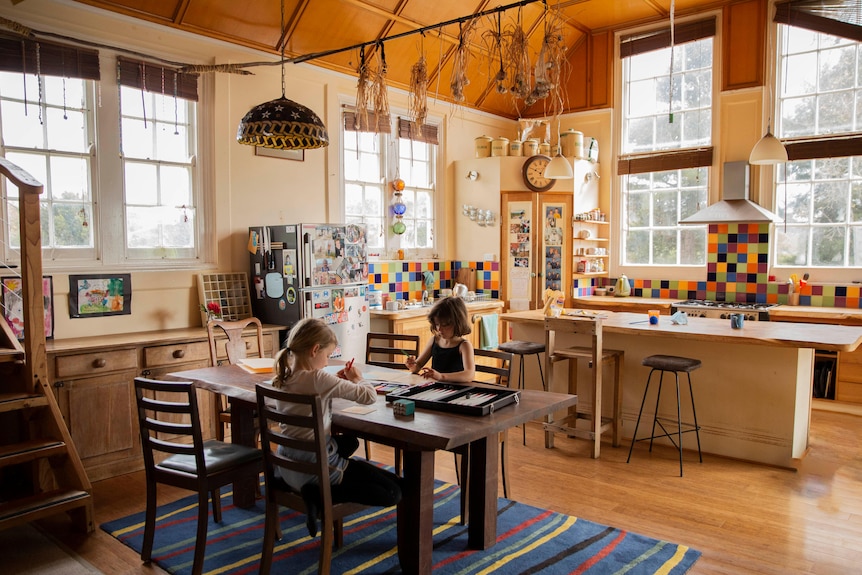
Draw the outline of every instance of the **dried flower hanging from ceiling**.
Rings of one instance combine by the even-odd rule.
[[[508,88],[506,84],[507,74],[504,61],[504,54],[508,49],[502,29],[501,18],[501,13],[497,12],[496,25],[494,29],[485,31],[482,36],[484,47],[488,55],[489,69],[488,77],[493,78],[496,90],[500,94],[504,94],[508,92]]]
[[[424,33],[421,40],[419,60],[412,66],[411,71],[408,106],[409,116],[417,128],[421,127],[425,122],[428,113],[427,102],[428,75],[424,47]]]
[[[478,21],[475,18],[465,22],[459,23],[459,41],[453,61],[453,66],[450,84],[453,100],[458,103],[463,102],[465,98],[464,89],[470,82],[467,74],[470,52],[470,42]]]
[[[553,96],[550,103],[552,114],[557,115],[562,112],[563,100],[563,72],[567,62],[565,58],[565,48],[563,33],[563,21],[558,10],[550,10],[546,6],[544,24],[544,34],[542,44],[534,66],[535,82],[533,89],[525,102],[530,105],[541,99]]]
[[[507,72],[507,76],[510,80],[509,90],[514,99],[526,100],[532,90],[531,78],[532,74],[528,39],[523,29],[521,8],[518,9],[518,21],[507,26],[503,34],[506,40],[505,64]]]
[[[355,123],[354,128],[358,130],[367,129],[368,125],[368,112],[371,96],[371,89],[372,82],[370,78],[370,73],[365,56],[365,48],[362,46],[359,53],[359,61],[357,69],[358,76],[357,85]]]
[[[372,101],[373,109],[376,119],[389,118],[390,112],[386,79],[388,68],[386,61],[384,47],[381,41],[377,46],[377,68],[373,76],[373,97]]]

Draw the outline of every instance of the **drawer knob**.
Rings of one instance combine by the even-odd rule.
[[[182,359],[185,355],[185,350],[181,349],[180,349],[173,351],[173,357],[177,359]]]
[[[92,363],[93,367],[96,368],[103,368],[105,367],[107,363],[105,359],[101,358],[97,359],[95,359]]]

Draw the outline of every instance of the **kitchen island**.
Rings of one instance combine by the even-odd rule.
[[[605,347],[625,351],[622,389],[623,397],[623,437],[631,438],[649,370],[641,365],[643,358],[656,354],[678,355],[700,359],[703,367],[692,374],[703,452],[793,469],[808,449],[809,416],[812,403],[812,377],[815,349],[850,352],[862,345],[862,327],[775,322],[746,322],[741,330],[732,330],[728,320],[689,317],[687,325],[673,325],[669,316],[661,316],[658,325],[649,325],[645,313],[613,312],[589,312],[598,314],[602,320]],[[505,313],[500,317],[511,326],[513,339],[544,342],[544,318],[540,310]],[[673,393],[664,393],[659,408],[660,415],[676,418],[676,399]],[[559,392],[568,389],[565,370],[557,370],[550,389]],[[538,373],[529,373],[528,387],[540,387]],[[578,406],[590,405],[583,396]],[[602,404],[611,406],[610,397],[605,397]],[[572,340],[572,344],[586,345],[586,341]],[[693,437],[684,445],[694,447]],[[578,380],[588,381],[584,372]],[[612,387],[606,383],[606,392]]]

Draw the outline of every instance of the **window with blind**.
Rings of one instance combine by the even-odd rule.
[[[393,258],[398,249],[410,250],[411,257],[430,257],[435,253],[434,226],[437,151],[437,127],[433,125],[418,126],[404,118],[379,118],[372,113],[358,114],[352,110],[346,110],[343,115],[343,142],[345,222],[365,224],[368,230],[368,246],[371,253],[379,253],[382,258]],[[396,220],[391,207],[395,199],[391,183],[397,176],[405,182],[402,199],[407,208],[402,220],[407,230],[401,235],[393,233],[393,224]]]
[[[45,184],[41,202],[43,260],[47,270],[110,267],[184,267],[196,265],[202,258],[200,242],[206,224],[197,217],[201,206],[196,165],[196,124],[197,76],[180,74],[169,69],[106,55],[101,63],[118,67],[100,72],[99,52],[42,41],[0,39],[0,127],[3,137],[1,153]],[[3,201],[4,242],[0,250],[2,261],[12,264],[19,260],[18,191],[4,180]]]
[[[707,204],[709,171],[712,162],[712,116],[715,19],[674,25],[673,39],[669,28],[620,37],[622,101],[621,126],[621,154],[618,164],[618,173],[621,177],[621,265],[626,266],[670,266],[703,265],[706,261],[706,226],[681,226],[678,222]]]
[[[862,79],[859,72],[862,68],[861,28],[843,16],[838,2],[826,7],[802,2],[789,2],[777,6],[775,19],[778,23],[778,59],[776,79],[776,134],[787,146],[789,162],[776,166],[776,210],[787,222],[776,227],[775,266],[780,267],[811,267],[845,269],[862,267],[862,114]]]

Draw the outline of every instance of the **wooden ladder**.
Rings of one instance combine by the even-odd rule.
[[[88,533],[94,530],[93,507],[90,484],[48,380],[43,306],[40,213],[39,199],[43,186],[26,172],[4,158],[0,158],[0,172],[19,189],[20,241],[24,336],[23,347],[5,320],[0,319],[0,530],[63,512],[68,513],[78,529]]]

